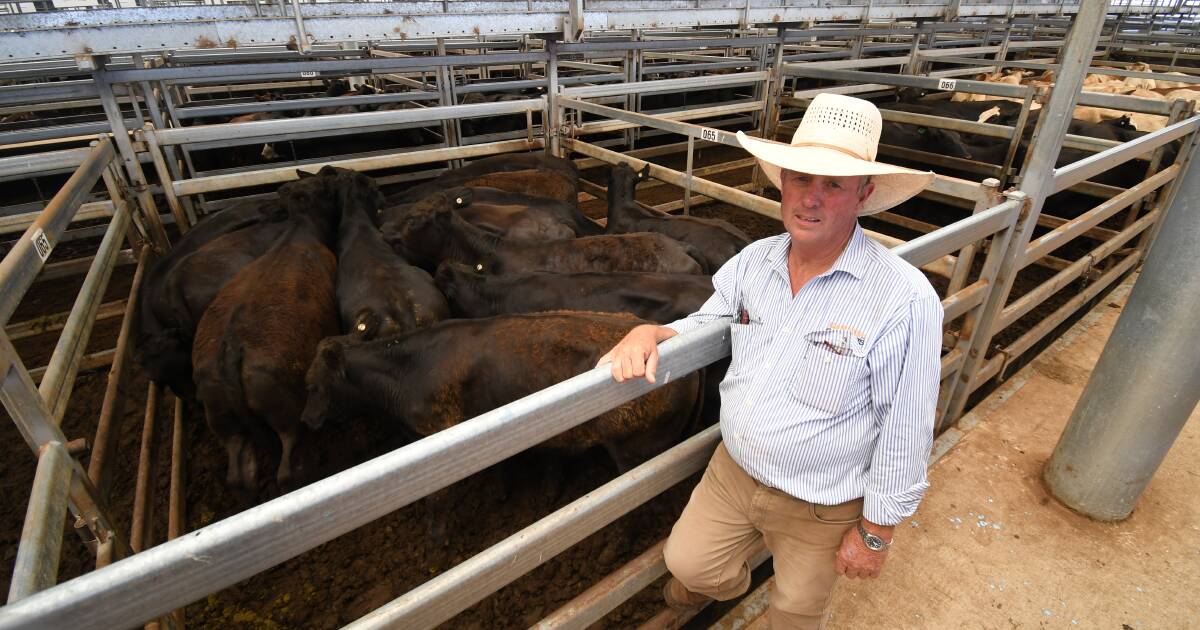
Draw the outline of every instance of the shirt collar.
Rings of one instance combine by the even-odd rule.
[[[857,279],[861,279],[864,275],[869,257],[868,249],[870,244],[861,226],[856,222],[853,232],[847,244],[839,256],[828,270],[816,277],[828,276],[838,271],[844,272]],[[767,260],[774,264],[776,269],[782,273],[784,277],[788,277],[787,264],[787,252],[791,241],[790,236],[786,232],[772,247],[767,256]]]

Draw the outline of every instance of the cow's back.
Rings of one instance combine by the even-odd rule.
[[[599,359],[635,326],[648,322],[623,314],[567,312],[551,312],[443,322],[402,340],[408,359],[394,378],[407,400],[404,422],[419,435],[429,435],[593,369]],[[577,452],[601,445],[611,452],[630,451],[630,457],[641,458],[678,440],[700,409],[700,378],[695,374],[672,378],[670,383],[545,442],[543,446]],[[478,339],[489,339],[486,345],[479,344]]]
[[[510,242],[485,259],[480,270],[489,273],[509,273],[547,271],[562,273],[620,271],[703,274],[705,270],[698,258],[699,254],[692,248],[661,234],[647,233],[591,236],[564,241],[524,244]]]
[[[241,362],[240,374],[244,376],[248,370],[267,370],[296,383],[302,393],[304,373],[321,338],[338,333],[334,294],[335,257],[326,247],[314,242],[286,242],[278,245],[242,270],[222,288],[202,317],[197,328],[193,363],[197,382],[220,383],[228,379],[220,364],[223,344],[236,343]]]

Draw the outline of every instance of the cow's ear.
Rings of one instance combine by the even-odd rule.
[[[648,162],[638,174],[638,178],[641,182],[649,178],[650,166]]]
[[[304,179],[314,177],[317,175],[305,170],[297,169],[297,175],[299,179]]]

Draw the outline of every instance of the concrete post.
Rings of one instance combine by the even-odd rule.
[[[1067,506],[1099,520],[1119,520],[1127,517],[1200,400],[1200,352],[1196,351],[1196,339],[1200,338],[1200,279],[1195,244],[1200,241],[1200,162],[1192,160],[1139,278],[1043,474],[1050,491]]]

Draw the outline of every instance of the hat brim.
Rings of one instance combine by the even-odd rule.
[[[776,188],[781,189],[781,169],[823,176],[870,176],[875,189],[864,202],[858,214],[862,216],[877,213],[897,205],[916,195],[932,183],[935,176],[933,172],[916,170],[883,163],[863,160],[829,147],[806,145],[794,145],[752,137],[738,130],[736,137],[741,146],[758,159],[761,168],[766,176]]]

